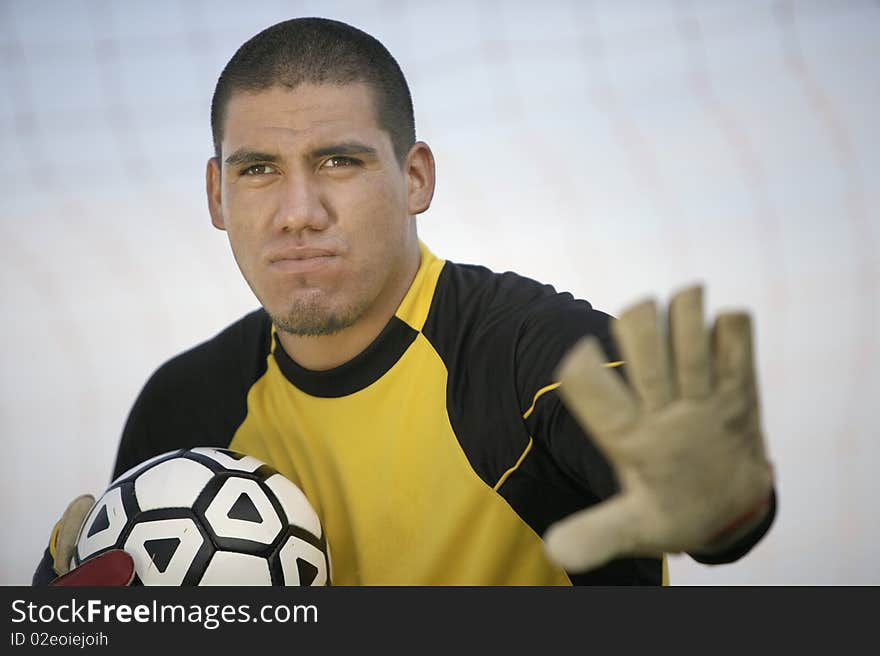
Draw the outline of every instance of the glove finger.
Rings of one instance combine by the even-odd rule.
[[[726,423],[735,428],[743,423],[744,418],[757,411],[757,394],[753,362],[752,333],[750,316],[744,312],[720,314],[716,319],[712,337],[715,368],[715,386],[723,403],[721,411]]]
[[[754,376],[753,363],[752,330],[750,314],[743,312],[720,313],[716,319],[713,331],[712,342],[716,381],[718,384],[738,386],[753,381]]]
[[[53,566],[55,571],[62,575],[70,571],[70,564],[76,548],[76,543],[80,530],[85,519],[94,504],[95,500],[93,496],[86,494],[75,498],[67,507],[58,524],[54,541]]]
[[[617,557],[632,553],[637,549],[634,527],[639,525],[638,510],[633,498],[624,494],[613,497],[609,500],[570,516],[550,526],[544,535],[545,547],[550,558],[566,570],[572,572],[583,572],[596,568]]]
[[[673,400],[673,385],[670,377],[669,350],[666,337],[660,329],[656,304],[652,299],[635,305],[623,312],[620,318],[612,323],[612,332],[625,360],[630,381],[647,407],[653,411],[663,407]]]
[[[77,567],[52,581],[50,585],[55,586],[128,586],[133,579],[135,568],[133,559],[126,551],[114,549],[83,562]]]
[[[711,380],[708,332],[705,327],[703,313],[703,290],[701,286],[692,286],[674,295],[669,305],[669,327],[672,356],[679,393],[682,398],[701,399],[705,398],[711,393]]]
[[[751,316],[744,312],[719,313],[713,328],[712,344],[715,374],[715,386],[719,391],[719,397],[722,401],[721,412],[726,426],[738,433],[746,433],[752,436],[754,441],[752,445],[759,457],[766,460],[766,448],[760,428],[760,416],[754,359]]]
[[[562,359],[556,375],[560,381],[559,393],[569,411],[596,439],[601,445],[610,436],[626,428],[635,421],[638,408],[635,400],[620,377],[606,367],[606,359],[597,338],[587,337],[579,341]]]

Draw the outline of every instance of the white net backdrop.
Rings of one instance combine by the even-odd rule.
[[[204,198],[204,163],[211,153],[209,106],[216,77],[239,44],[274,21],[315,14],[344,20],[377,36],[398,59],[412,86],[419,137],[431,143],[438,161],[438,188],[432,208],[419,220],[422,237],[440,257],[518,271],[568,290],[612,314],[649,293],[666,300],[674,289],[695,280],[706,282],[710,309],[744,305],[754,310],[766,433],[778,470],[780,510],[773,532],[748,557],[733,565],[709,568],[680,557],[670,559],[673,584],[879,584],[876,463],[880,462],[880,431],[873,406],[880,395],[878,330],[878,220],[880,3],[856,0],[835,2],[583,2],[392,1],[223,3],[194,0],[135,3],[0,1],[0,292],[4,320],[0,326],[0,434],[6,455],[0,463],[3,533],[0,584],[27,584],[52,526],[70,498],[87,490],[99,495],[108,480],[121,427],[142,384],[159,363],[215,333],[257,305],[232,260],[224,234],[211,229]]]

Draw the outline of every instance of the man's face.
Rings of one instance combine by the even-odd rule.
[[[220,162],[209,161],[207,177],[209,204],[214,225],[227,231],[236,261],[244,277],[278,328],[299,335],[331,334],[356,323],[376,308],[386,307],[390,295],[398,293],[405,276],[412,275],[411,264],[418,250],[414,214],[427,209],[433,189],[433,162],[425,144],[416,144],[403,166],[396,160],[389,135],[377,125],[372,92],[364,83],[341,85],[302,85],[292,90],[278,86],[258,93],[236,92],[229,100],[226,111]],[[426,186],[422,175],[426,156],[430,161],[430,184]]]

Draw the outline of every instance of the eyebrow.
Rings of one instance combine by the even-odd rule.
[[[334,155],[349,156],[355,155],[373,157],[377,157],[377,149],[357,141],[350,141],[321,147],[310,152],[309,156],[313,159]],[[254,162],[277,163],[281,158],[277,155],[245,148],[241,148],[226,158],[225,163],[230,166],[236,166]]]
[[[245,148],[241,148],[230,155],[225,161],[226,165],[235,166],[246,163],[255,162],[265,162],[272,163],[277,162],[280,158],[276,155],[252,150]]]
[[[377,155],[376,149],[360,142],[352,141],[329,145],[313,150],[310,154],[313,158],[317,158],[334,155],[352,156],[357,155],[373,157]]]

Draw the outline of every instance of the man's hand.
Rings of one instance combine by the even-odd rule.
[[[110,586],[129,585],[134,575],[134,562],[130,555],[121,550],[112,550],[83,563],[78,567],[72,569],[72,563],[80,530],[95,501],[92,495],[81,495],[70,503],[52,531],[49,546],[33,577],[33,585],[74,586]]]
[[[544,536],[549,555],[568,571],[586,571],[617,557],[659,556],[664,553],[708,552],[726,543],[724,537],[761,516],[773,485],[772,467],[767,459],[759,419],[759,404],[754,372],[750,317],[744,313],[719,314],[710,335],[703,323],[702,287],[693,287],[676,294],[670,303],[668,334],[661,326],[654,301],[645,301],[625,311],[611,329],[626,363],[629,385],[604,365],[606,360],[596,338],[587,338],[575,346],[559,365],[560,395],[575,418],[583,425],[611,464],[620,486],[620,493],[605,501],[552,525]]]

